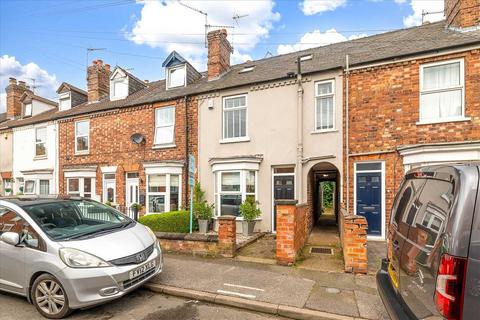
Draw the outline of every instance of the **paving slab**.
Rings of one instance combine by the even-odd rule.
[[[313,290],[306,304],[306,308],[313,309],[333,313],[349,316],[357,317],[360,315],[357,306],[354,292],[350,290],[344,290],[334,287],[328,287],[316,286]]]
[[[355,296],[357,303],[360,315],[363,318],[375,320],[390,320],[390,319],[381,300],[381,298],[377,295],[355,290]]]

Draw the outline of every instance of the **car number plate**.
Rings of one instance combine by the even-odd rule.
[[[153,260],[141,266],[134,270],[130,271],[129,276],[130,280],[131,279],[135,278],[147,272],[155,267],[155,260]]]

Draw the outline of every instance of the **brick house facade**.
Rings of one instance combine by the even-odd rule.
[[[418,166],[446,162],[480,160],[480,96],[477,91],[480,86],[480,48],[478,44],[475,48],[438,53],[427,56],[418,56],[399,62],[394,62],[364,67],[353,68],[347,76],[349,85],[349,111],[348,124],[350,133],[348,137],[349,155],[345,157],[345,168],[348,162],[350,175],[349,181],[345,180],[344,191],[349,193],[349,205],[350,213],[359,213],[358,201],[360,201],[358,194],[364,186],[359,183],[359,179],[364,179],[367,175],[358,170],[359,165],[367,165],[365,172],[376,169],[381,177],[382,228],[379,236],[384,238],[390,219],[390,210],[396,193],[406,171]],[[422,83],[424,68],[446,65],[454,65],[458,62],[462,105],[461,114],[450,119],[442,119],[423,121],[421,112],[422,104]],[[378,164],[377,168],[367,166]]]

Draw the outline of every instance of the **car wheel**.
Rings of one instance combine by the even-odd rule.
[[[72,311],[69,306],[67,295],[62,285],[56,278],[49,274],[43,274],[36,279],[31,289],[31,293],[32,301],[38,312],[48,319],[61,319],[69,315]]]

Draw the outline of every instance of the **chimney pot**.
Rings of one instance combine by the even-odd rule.
[[[22,96],[25,92],[29,90],[24,81],[18,81],[14,78],[9,78],[9,84],[6,88],[7,102],[7,118],[12,119],[21,116],[22,110],[22,104],[20,100]]]
[[[101,66],[103,65],[103,61],[100,59],[98,59],[97,62],[98,65]]]
[[[16,85],[17,84],[17,80],[15,78],[11,77],[9,79],[9,84],[13,84]]]
[[[24,81],[18,81],[18,85],[23,88],[26,88],[26,82]]]

